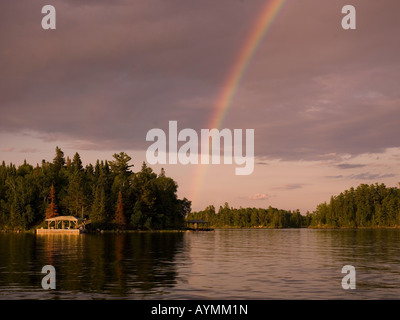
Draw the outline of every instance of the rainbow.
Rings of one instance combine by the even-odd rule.
[[[228,111],[235,94],[253,56],[263,39],[265,35],[288,0],[267,0],[261,11],[260,15],[255,22],[238,55],[233,66],[230,71],[219,95],[208,128],[211,129],[215,128],[220,129]],[[197,165],[198,167],[193,183],[192,201],[195,202],[202,187],[202,183],[206,172],[207,165]]]

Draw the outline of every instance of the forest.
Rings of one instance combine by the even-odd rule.
[[[273,208],[270,205],[267,209],[259,208],[233,208],[227,203],[217,211],[214,206],[208,206],[205,210],[191,213],[188,215],[187,219],[197,219],[209,221],[211,226],[215,227],[262,228],[297,228],[301,227],[324,228],[400,227],[400,189],[396,187],[387,187],[383,184],[370,184],[372,185],[363,184],[345,191],[336,196],[331,196],[329,203],[326,202],[319,204],[313,212],[302,215],[299,210],[290,211]]]
[[[109,161],[97,160],[95,164],[89,164],[84,167],[79,154],[75,153],[73,159],[66,157],[61,149],[56,147],[54,159],[50,162],[44,160],[34,167],[26,162],[19,166],[11,163],[7,166],[4,161],[0,166],[0,230],[28,230],[42,226],[45,219],[60,215],[71,215],[90,219],[92,228],[104,230],[122,229],[140,230],[182,229],[186,220],[197,219],[208,221],[213,228],[231,227],[246,228],[295,228],[306,227],[323,228],[396,227],[400,226],[400,189],[396,187],[387,187],[383,184],[362,184],[331,197],[329,202],[320,203],[312,213],[301,214],[299,210],[288,211],[271,207],[265,208],[231,208],[227,202],[217,210],[212,204],[199,212],[191,212],[191,202],[186,198],[178,199],[177,194],[178,185],[172,178],[167,177],[164,168],[158,175],[144,163],[139,171],[134,172],[130,163],[132,158],[124,152],[113,155],[113,160]]]
[[[310,214],[302,215],[299,210],[289,211],[273,208],[270,205],[267,209],[257,208],[238,208],[240,209],[229,207],[229,203],[225,203],[224,206],[220,206],[217,213],[213,205],[208,206],[205,210],[191,213],[187,216],[187,220],[195,219],[204,220],[210,222],[210,225],[217,228],[229,227],[244,228],[252,228],[256,227],[261,228],[297,228],[310,226],[312,216]]]
[[[325,202],[318,205],[312,216],[311,227],[344,227],[348,228],[367,227],[393,227],[400,226],[400,189],[396,187],[387,187],[383,184],[370,184],[372,185],[363,184],[345,191],[336,196],[332,196],[328,204]]]
[[[84,167],[79,154],[75,153],[73,159],[64,156],[64,152],[57,146],[54,159],[50,162],[43,160],[41,164],[34,167],[26,162],[19,166],[11,163],[7,166],[3,160],[0,169],[0,230],[26,230],[35,228],[41,225],[45,219],[60,215],[71,215],[90,219],[92,228],[97,229],[131,229],[135,230],[172,229],[184,227],[185,216],[191,211],[191,202],[185,198],[178,200],[177,193],[178,184],[171,178],[167,177],[163,168],[159,174],[154,173],[152,169],[143,163],[140,171],[133,172],[130,162],[132,158],[124,152],[113,155],[113,161],[98,161],[94,164],[89,164]]]

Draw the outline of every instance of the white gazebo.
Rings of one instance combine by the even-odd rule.
[[[85,231],[86,225],[90,223],[90,220],[85,219],[72,216],[59,216],[51,218],[45,219],[48,224],[48,229],[37,229],[37,233],[80,233]]]

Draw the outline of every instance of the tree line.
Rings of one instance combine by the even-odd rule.
[[[143,162],[141,170],[133,173],[130,162],[132,158],[125,153],[114,154],[112,161],[101,161],[83,166],[80,155],[76,152],[71,162],[70,157],[65,158],[64,153],[60,148],[56,147],[55,157],[52,162],[42,160],[41,165],[32,166],[25,161],[18,167],[11,163],[7,166],[3,160],[0,169],[0,229],[28,229],[36,227],[42,223],[44,219],[60,215],[70,215],[89,218],[94,228],[107,229],[164,229],[179,228],[183,226],[185,217],[191,210],[191,202],[185,198],[178,200],[177,193],[178,184],[171,178],[167,177],[163,168],[158,175]]]
[[[201,211],[190,213],[187,217],[188,220],[196,219],[208,221],[212,227],[230,227],[251,228],[255,227],[274,228],[297,228],[302,227],[325,228],[390,227],[396,227],[400,226],[400,189],[396,187],[388,187],[383,184],[370,184],[372,185],[362,184],[356,188],[352,187],[336,196],[331,196],[330,201],[319,204],[312,213],[308,212],[303,216],[299,210],[289,211],[270,207],[266,208],[231,208],[227,202],[216,211],[215,207],[211,205]]]
[[[388,187],[383,184],[370,184],[372,185],[363,184],[345,191],[336,196],[332,196],[329,203],[325,202],[318,205],[312,216],[311,226],[316,227],[348,227],[352,228],[363,227],[394,227],[400,225],[400,190],[396,187]]]
[[[266,209],[260,208],[236,208],[230,207],[228,203],[225,203],[224,206],[220,206],[217,212],[213,205],[208,206],[204,210],[188,214],[187,220],[197,219],[207,221],[214,227],[227,227],[250,228],[258,227],[261,228],[297,228],[309,226],[311,221],[311,215],[309,214],[305,216],[301,214],[299,210],[290,211],[274,208],[270,206]]]
[[[7,166],[4,161],[0,166],[0,229],[30,229],[39,226],[45,219],[60,215],[70,215],[89,218],[94,228],[107,229],[174,229],[183,227],[185,220],[197,219],[208,221],[212,227],[236,227],[247,228],[256,227],[279,228],[320,227],[394,227],[400,225],[400,189],[396,187],[387,187],[383,184],[362,184],[331,197],[330,201],[319,204],[313,212],[302,215],[299,210],[288,211],[271,207],[265,208],[231,208],[227,202],[217,210],[211,205],[200,211],[191,213],[191,202],[185,198],[178,200],[177,193],[178,184],[171,178],[166,176],[163,168],[158,175],[144,163],[139,172],[133,172],[130,162],[132,158],[125,153],[114,154],[112,161],[96,161],[95,165],[89,164],[84,167],[79,154],[75,153],[73,159],[66,157],[61,149],[56,147],[55,158],[50,162],[44,160],[34,167],[26,162],[19,166],[11,163]]]

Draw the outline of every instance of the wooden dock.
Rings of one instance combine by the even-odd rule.
[[[78,235],[82,233],[83,232],[79,229],[36,229],[36,234],[76,234]]]

